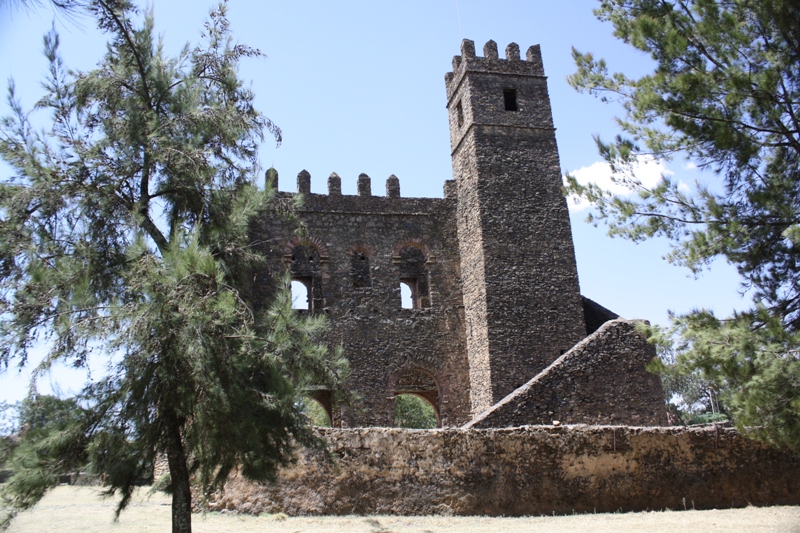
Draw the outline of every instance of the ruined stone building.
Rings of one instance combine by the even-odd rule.
[[[307,288],[309,313],[325,313],[330,321],[329,342],[342,346],[351,366],[351,386],[359,397],[358,404],[342,411],[333,406],[324,390],[315,393],[337,426],[392,426],[395,395],[411,392],[433,404],[441,426],[501,427],[528,424],[576,423],[662,425],[667,421],[659,378],[644,370],[654,353],[631,323],[581,296],[566,199],[562,192],[560,165],[545,76],[539,46],[530,47],[522,60],[517,44],[509,44],[502,60],[493,41],[486,43],[482,57],[476,56],[473,42],[465,39],[451,71],[445,76],[454,179],[444,180],[444,198],[402,198],[397,177],[387,178],[385,195],[374,195],[369,176],[358,176],[358,195],[342,195],[340,176],[330,174],[327,194],[311,193],[309,173],[298,174],[297,189],[305,198],[300,214],[308,231],[300,238],[274,218],[262,220],[260,228],[273,259],[268,271],[254,281],[266,299],[274,274],[285,269]],[[412,308],[401,307],[401,288],[404,284],[411,291]],[[271,185],[278,188],[276,172]]]

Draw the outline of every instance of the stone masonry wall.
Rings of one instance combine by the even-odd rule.
[[[393,426],[394,395],[403,392],[417,393],[438,407],[441,426],[461,425],[469,419],[469,380],[466,353],[457,238],[455,234],[455,201],[451,198],[401,198],[399,180],[393,176],[387,180],[387,196],[373,196],[370,177],[362,174],[358,179],[359,195],[341,195],[341,180],[335,173],[329,180],[329,194],[315,194],[310,191],[310,175],[302,171],[298,177],[298,189],[304,193],[304,203],[298,214],[306,226],[306,235],[296,236],[294,229],[277,219],[263,219],[254,231],[262,237],[264,250],[271,258],[267,267],[256,275],[254,283],[254,301],[270,301],[276,277],[282,271],[289,270],[313,286],[313,313],[326,314],[330,325],[328,340],[331,345],[341,345],[352,369],[350,387],[361,399],[345,412],[340,422],[346,426]],[[401,309],[400,281],[416,275],[420,292],[418,309]],[[280,192],[279,197],[289,201],[293,194]]]
[[[435,514],[520,516],[524,515],[580,513],[695,508],[700,509],[738,507],[753,505],[800,505],[800,459],[744,438],[733,429],[718,426],[659,428],[604,426],[539,427],[480,430],[469,429],[415,430],[372,428],[326,431],[331,451],[338,459],[336,466],[324,462],[318,454],[303,453],[295,466],[282,472],[276,484],[254,485],[234,476],[222,491],[210,497],[207,508],[256,514],[282,512],[292,515],[353,514],[387,514],[410,515]]]
[[[399,178],[387,178],[385,195],[374,195],[370,176],[357,176],[357,195],[343,195],[340,176],[330,174],[327,194],[312,193],[310,173],[303,171],[297,175],[297,190],[304,200],[298,212],[302,229],[276,216],[262,218],[253,226],[253,235],[269,261],[252,277],[250,297],[256,307],[270,302],[284,273],[306,288],[308,313],[328,316],[330,328],[326,340],[331,346],[341,346],[352,370],[349,386],[359,400],[341,411],[332,405],[330,390],[309,391],[327,410],[333,426],[391,426],[394,422],[394,404],[397,394],[414,394],[433,404],[440,427],[459,426],[487,410],[531,380],[587,335],[587,318],[593,330],[614,314],[581,297],[567,205],[562,192],[559,157],[540,49],[532,46],[521,60],[518,45],[511,43],[501,60],[493,40],[484,46],[484,57],[476,57],[473,43],[465,39],[446,81],[454,179],[445,181],[445,198],[402,198]],[[528,414],[507,414],[508,406],[494,412],[503,425],[548,420],[553,412],[565,421],[614,422],[611,406],[627,421],[659,423],[651,412],[652,398],[661,394],[655,378],[643,377],[635,385],[623,378],[624,390],[614,391],[611,373],[592,367],[591,373],[604,376],[610,386],[600,389],[589,374],[577,376],[572,358],[548,379],[570,369],[564,384],[548,383],[545,397],[523,402]],[[401,308],[401,286],[411,291],[413,308]],[[280,191],[277,171],[267,171],[268,185]],[[642,408],[635,410],[616,406],[631,405],[638,386]],[[297,200],[293,193],[276,192],[278,203]],[[622,357],[613,360],[614,368],[626,372]],[[574,383],[587,381],[587,391],[576,392]],[[614,347],[607,343],[602,348],[611,354]]]
[[[656,357],[655,350],[636,329],[636,321],[617,319],[608,322],[557,360],[540,374],[488,410],[471,421],[466,427],[484,428],[550,424],[554,421],[569,424],[624,424],[636,426],[662,426],[668,424],[660,378],[646,370],[645,366]]]
[[[586,335],[568,212],[562,189],[559,161],[547,87],[538,47],[531,47],[523,61],[516,43],[506,47],[506,59],[499,59],[496,44],[491,40],[484,48],[484,57],[476,57],[473,41],[463,40],[461,56],[453,58],[453,71],[445,76],[450,124],[453,171],[458,191],[457,223],[462,265],[467,347],[472,381],[472,412],[474,416],[500,400],[536,375]]]

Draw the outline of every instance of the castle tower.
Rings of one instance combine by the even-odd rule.
[[[484,57],[476,57],[473,41],[463,40],[460,55],[453,58],[453,72],[446,74],[447,103],[450,125],[453,171],[457,186],[457,225],[461,262],[473,417],[535,376],[586,335],[567,204],[562,192],[562,179],[551,111],[539,46],[528,48],[525,61],[520,59],[519,48],[514,42],[506,48],[506,59],[499,59],[496,44],[490,40],[484,48]]]

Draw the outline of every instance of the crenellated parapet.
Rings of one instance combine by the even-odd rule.
[[[381,196],[372,195],[371,177],[364,173],[358,176],[356,181],[357,189],[356,195],[342,195],[342,178],[334,171],[329,176],[327,182],[327,197],[342,197],[381,198]],[[393,174],[386,179],[385,186],[385,199],[420,200],[416,198],[401,198],[400,189],[400,179]],[[297,192],[306,196],[312,195],[317,197],[325,195],[311,192],[311,174],[306,170],[302,170],[297,176]],[[265,187],[279,191],[279,172],[274,168],[269,168],[265,174]],[[456,192],[453,180],[447,180],[445,187],[445,198],[455,197]],[[283,194],[293,194],[284,192]]]
[[[505,49],[505,58],[499,58],[497,43],[490,40],[484,45],[482,58],[476,55],[474,42],[466,39],[461,44],[461,55],[453,57],[453,71],[446,74],[447,107],[450,121],[451,147],[454,155],[473,127],[498,127],[555,132],[540,49],[538,45],[529,47],[523,60],[520,56],[520,49],[516,43],[510,43]]]
[[[395,175],[391,175],[386,182],[386,196],[392,198],[400,198],[400,186],[399,179]]]
[[[358,196],[365,197],[371,196],[371,178],[367,174],[363,173],[359,175],[357,183],[357,188]]]
[[[499,58],[497,43],[491,40],[484,45],[482,57],[476,55],[474,42],[468,39],[463,39],[461,47],[461,55],[453,57],[453,71],[445,74],[448,102],[452,99],[463,79],[464,73],[468,71],[503,74],[545,77],[542,60],[540,46],[536,45],[530,46],[526,52],[525,59],[521,59],[519,46],[515,43],[510,43],[505,50],[505,58]]]
[[[297,192],[300,194],[310,194],[311,190],[311,178],[310,173],[303,169],[297,176]]]
[[[341,183],[341,177],[336,173],[334,172],[329,175],[328,181],[328,194],[331,196],[342,196]]]

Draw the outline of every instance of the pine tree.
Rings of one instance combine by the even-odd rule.
[[[254,217],[277,216],[292,209],[277,205],[273,193],[256,185],[256,151],[266,132],[280,143],[280,130],[253,107],[253,95],[236,75],[240,59],[260,56],[257,50],[232,42],[224,4],[211,11],[200,46],[186,46],[177,57],[169,57],[154,38],[152,12],[137,26],[137,10],[129,0],[94,0],[85,7],[110,38],[107,53],[91,72],[69,72],[58,55],[59,36],[52,31],[43,40],[50,67],[44,95],[33,111],[50,111],[50,129],[37,131],[9,85],[10,115],[0,122],[0,155],[14,170],[0,181],[0,364],[27,363],[28,349],[44,340],[52,347],[40,370],[59,360],[81,367],[93,355],[111,358],[110,374],[88,385],[77,399],[80,414],[37,450],[47,471],[32,486],[8,483],[5,504],[9,516],[34,504],[53,482],[53,475],[84,461],[107,482],[108,492],[121,494],[118,513],[128,504],[137,481],[146,476],[157,456],[164,454],[169,466],[173,532],[191,532],[191,482],[208,491],[222,483],[235,468],[253,480],[274,479],[278,468],[292,460],[296,445],[322,446],[303,412],[302,391],[313,384],[340,390],[347,362],[318,342],[326,324],[319,318],[304,318],[293,311],[287,279],[273,280],[281,289],[267,306],[249,300],[246,281],[264,263],[262,252],[250,231]]]
[[[635,80],[622,73],[610,74],[606,62],[574,50],[578,71],[569,80],[578,89],[622,104],[626,115],[618,121],[624,133],[608,144],[598,139],[599,150],[615,171],[616,180],[638,194],[624,197],[571,180],[568,189],[594,203],[597,217],[609,223],[611,233],[637,241],[659,236],[671,240],[673,247],[669,260],[698,272],[717,257],[734,265],[754,300],[751,308],[722,319],[703,309],[675,319],[678,361],[688,373],[696,369],[715,384],[739,427],[776,445],[800,449],[800,4],[793,0],[603,0],[595,13],[601,20],[613,23],[616,37],[650,56],[656,65],[652,73]],[[715,178],[707,185],[696,184],[690,192],[681,187],[681,175],[665,176],[657,186],[647,189],[633,174],[631,165],[644,155],[666,158],[684,155]]]

